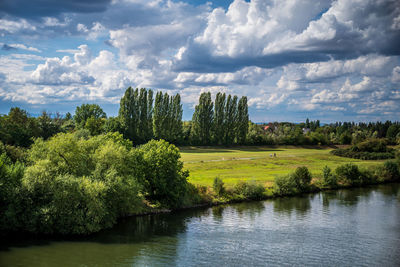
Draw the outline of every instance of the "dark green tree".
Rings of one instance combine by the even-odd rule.
[[[155,138],[157,139],[161,139],[162,137],[162,130],[163,132],[162,125],[162,121],[163,113],[162,115],[163,103],[163,95],[161,91],[158,91],[156,95],[153,112],[153,133]]]
[[[74,119],[76,123],[76,125],[80,128],[84,128],[85,125],[87,120],[91,117],[95,119],[97,119],[106,118],[106,114],[99,105],[95,104],[81,104],[83,105],[77,107],[75,111]]]
[[[249,124],[249,118],[248,111],[247,98],[248,97],[244,96],[239,100],[238,106],[237,121],[237,127],[236,134],[237,142],[240,144],[244,144],[246,141],[246,136],[248,132]]]
[[[211,130],[213,123],[213,103],[211,97],[211,93],[209,92],[207,93],[202,93],[200,96],[198,105],[196,105],[192,120],[193,125],[192,126],[192,134],[194,142],[198,143],[203,145],[210,144],[211,138]]]
[[[233,97],[229,94],[226,102],[225,113],[225,124],[224,122],[225,130],[225,145],[231,145],[234,143],[235,139],[237,124],[237,100],[237,96],[233,96]]]
[[[220,145],[224,143],[225,124],[225,107],[226,97],[225,93],[220,93],[220,92],[216,95],[214,111],[214,116],[213,123],[214,121],[213,130],[213,135],[214,143]]]

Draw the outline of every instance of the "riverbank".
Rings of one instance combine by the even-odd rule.
[[[223,205],[234,204],[249,202],[271,200],[283,198],[300,197],[309,194],[316,194],[316,193],[342,190],[347,189],[352,189],[367,188],[376,186],[381,185],[390,185],[392,184],[396,186],[400,185],[400,182],[396,180],[390,180],[388,181],[383,181],[376,183],[367,184],[359,185],[339,185],[334,188],[324,188],[314,187],[307,191],[295,193],[293,194],[283,195],[265,194],[262,198],[258,199],[235,198],[227,199],[220,198],[214,201],[182,207],[174,209],[160,209],[148,210],[142,213],[136,214],[131,214],[125,217],[127,218],[132,217],[136,217],[176,212],[186,210],[201,208],[214,207]]]

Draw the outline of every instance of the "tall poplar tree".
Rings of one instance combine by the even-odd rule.
[[[126,91],[120,102],[120,107],[118,116],[122,126],[125,137],[131,139],[135,144],[143,143],[151,139],[153,135],[152,124],[152,118],[153,94],[151,90],[147,90],[144,88],[132,90],[134,89],[130,86]]]
[[[211,93],[209,92],[207,93],[201,93],[199,100],[199,104],[195,107],[195,111],[193,115],[192,122],[193,123],[192,130],[193,139],[200,144],[207,145],[205,144],[210,144],[211,138],[211,129],[213,125],[213,103],[211,97]]]
[[[237,96],[234,96],[228,95],[225,108],[225,124],[224,122],[225,128],[225,145],[231,145],[233,144],[235,140],[235,136],[237,117]]]
[[[163,113],[162,115],[163,105],[163,95],[161,91],[158,91],[156,95],[153,112],[153,130],[154,138],[159,139],[163,138],[162,137],[162,119]]]
[[[248,125],[249,120],[248,109],[247,98],[246,96],[242,96],[239,101],[238,105],[237,122],[237,127],[236,134],[237,142],[240,144],[244,144],[246,140],[246,136],[248,131],[249,123]]]
[[[147,140],[151,140],[153,137],[154,136],[153,131],[153,92],[152,90],[148,90],[147,95],[147,121],[146,134]]]
[[[172,99],[172,115],[173,113],[172,120],[172,127],[171,141],[174,142],[179,142],[182,140],[183,134],[183,130],[182,117],[183,111],[181,102],[181,98],[179,94],[176,94]]]
[[[142,143],[146,142],[148,138],[148,129],[147,131],[148,126],[147,115],[148,117],[147,104],[148,104],[147,99],[147,93],[146,89],[142,88],[141,87],[140,91],[138,103],[139,114],[139,118],[137,131],[138,139],[139,142]]]
[[[213,130],[213,138],[215,143],[219,145],[224,143],[225,121],[225,107],[226,97],[225,93],[218,92],[216,96],[214,110],[214,116],[213,123],[214,121]]]
[[[123,131],[124,136],[134,141],[137,137],[136,134],[136,130],[138,118],[138,114],[136,113],[137,99],[135,99],[135,92],[131,86],[125,92],[124,96],[122,97],[120,102],[119,117]]]

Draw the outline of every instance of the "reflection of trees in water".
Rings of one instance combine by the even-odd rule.
[[[356,205],[359,201],[362,198],[367,201],[370,199],[373,188],[367,187],[363,188],[356,188],[339,190],[337,191],[336,198],[338,199],[339,203],[340,204],[348,206]]]
[[[224,204],[219,206],[214,206],[211,208],[212,216],[213,214],[213,219],[217,222],[218,222],[222,221],[223,213],[223,212],[225,208]]]
[[[175,236],[179,233],[185,232],[187,228],[187,224],[186,223],[190,218],[203,216],[205,211],[204,209],[195,209],[164,214],[160,214],[141,216],[129,218],[120,221],[116,226],[111,229],[105,230],[90,237],[90,241],[93,241],[105,243],[128,243],[145,241],[155,236]]]
[[[243,218],[241,217],[247,216],[252,220],[254,220],[255,216],[260,214],[261,212],[265,210],[265,208],[264,201],[253,201],[251,202],[247,202],[239,203],[232,205],[231,204],[231,208],[235,210],[239,217]]]
[[[314,195],[306,195],[308,196],[298,197],[288,197],[278,198],[273,201],[273,206],[274,212],[275,212],[283,214],[287,214],[289,215],[294,211],[298,214],[302,215],[302,216],[306,215],[309,211],[311,207],[311,200],[316,196]]]
[[[377,191],[378,191],[384,195],[387,196],[399,196],[400,194],[400,184],[398,183],[394,184],[393,182],[393,184],[389,184],[381,185],[377,187]]]

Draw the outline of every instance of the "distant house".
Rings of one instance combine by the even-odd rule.
[[[311,132],[311,129],[309,128],[302,128],[303,134],[307,134],[307,133]]]

